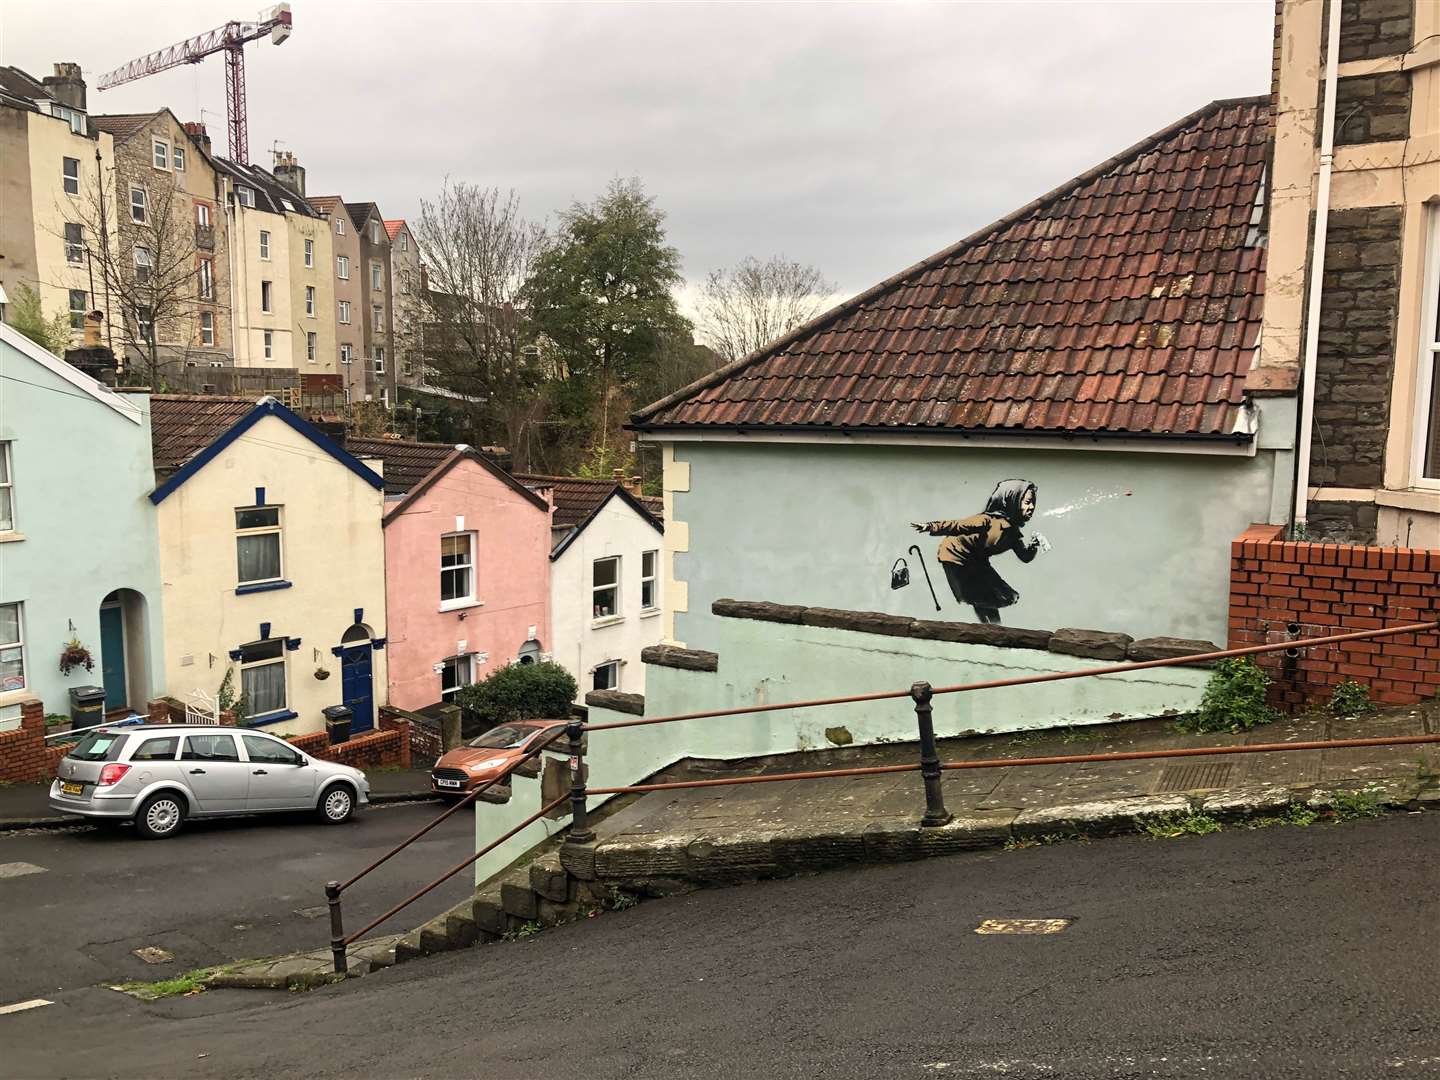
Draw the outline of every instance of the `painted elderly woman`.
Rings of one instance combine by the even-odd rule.
[[[939,546],[937,555],[956,600],[973,607],[981,623],[1000,623],[1000,609],[1017,603],[1020,595],[991,566],[991,558],[1012,551],[1021,562],[1028,563],[1034,559],[1042,543],[1038,537],[1025,539],[1021,527],[1032,518],[1036,510],[1037,492],[1035,484],[1022,480],[1005,480],[996,485],[983,512],[965,519],[911,523],[914,530],[946,538]]]

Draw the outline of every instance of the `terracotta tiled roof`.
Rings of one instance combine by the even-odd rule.
[[[617,485],[614,480],[551,476],[540,474],[516,473],[515,478],[534,490],[551,490],[554,507],[552,523],[555,527],[573,527],[579,524],[608,498]],[[663,520],[663,499],[642,496],[638,501],[658,519]]]
[[[777,342],[641,411],[633,419],[638,428],[920,429],[933,431],[1098,432],[1128,435],[1215,436],[1235,432],[1260,328],[1265,252],[1259,228],[1267,142],[1268,99],[1217,101],[985,229],[841,305]]]
[[[392,220],[384,220],[384,225],[390,239],[393,241],[401,230],[406,227],[406,222],[402,219],[394,219]]]
[[[145,114],[116,114],[91,116],[90,118],[96,127],[111,134],[118,139],[126,139],[143,129],[158,115],[158,111]]]
[[[381,458],[384,462],[385,494],[390,495],[406,494],[453,453],[456,448],[453,444],[418,442],[377,438],[347,437],[344,444],[347,451],[359,458]]]
[[[307,201],[316,209],[324,214],[330,214],[342,201],[339,196],[327,196],[311,197],[307,196]]]
[[[157,473],[169,472],[178,468],[253,409],[257,403],[251,399],[210,395],[178,395],[156,394],[150,398],[152,455]]]

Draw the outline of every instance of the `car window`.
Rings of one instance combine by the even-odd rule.
[[[518,747],[536,731],[534,727],[511,724],[505,724],[496,727],[471,741],[468,746],[472,748],[488,748],[497,749]]]
[[[84,761],[117,761],[126,740],[125,733],[94,731],[86,734],[76,746],[70,750],[67,756],[73,759]]]
[[[535,733],[535,737],[530,740],[526,747],[527,750],[533,750],[553,734],[554,729],[547,728],[543,728]]]
[[[131,756],[131,761],[151,761],[174,760],[179,743],[179,737],[148,738],[141,743]]]
[[[239,761],[239,755],[233,736],[226,734],[202,734],[186,736],[182,760],[190,761]]]
[[[250,762],[292,765],[301,764],[303,760],[298,752],[276,740],[256,735],[245,734],[241,736]]]

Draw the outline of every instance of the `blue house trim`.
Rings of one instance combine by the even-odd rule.
[[[361,479],[377,490],[383,490],[383,481],[381,477],[308,422],[272,398],[264,400],[193,457],[180,469],[152,492],[149,498],[153,504],[158,504],[266,416],[274,416],[283,421]]]
[[[237,586],[235,590],[236,595],[242,595],[289,588],[293,586],[291,581],[284,580]]]
[[[296,718],[299,714],[289,709],[277,712],[269,713],[254,717],[248,718],[244,721],[243,726],[253,728],[261,727],[287,720]]]

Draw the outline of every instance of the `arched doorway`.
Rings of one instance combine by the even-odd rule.
[[[133,703],[146,701],[150,692],[148,672],[146,606],[144,597],[134,590],[122,588],[108,593],[101,602],[99,612],[101,681],[105,691],[105,707],[107,711],[131,707]]]
[[[526,641],[518,651],[517,662],[522,665],[530,665],[540,661],[542,654],[541,644],[533,638]]]
[[[372,671],[373,642],[370,629],[362,623],[354,623],[342,636],[340,646],[342,703],[352,709],[351,736],[372,730],[374,726],[374,701]]]

